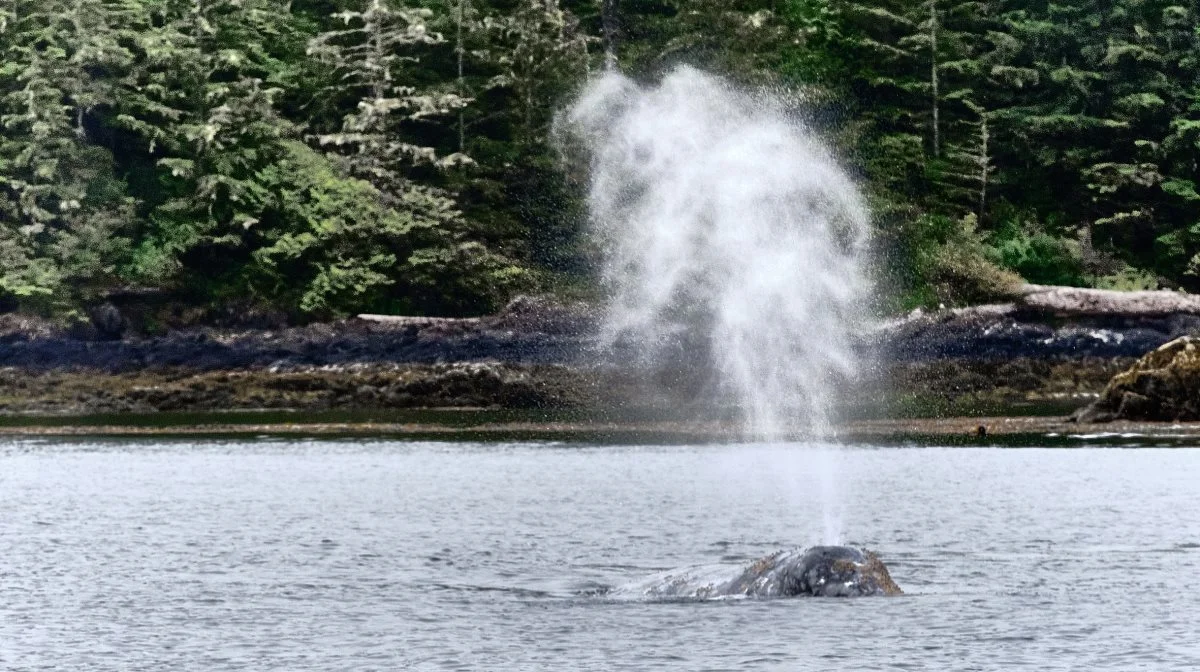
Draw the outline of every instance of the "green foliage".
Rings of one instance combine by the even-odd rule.
[[[4,0],[0,16],[0,303],[44,311],[72,311],[127,283],[174,290],[202,306],[251,297],[303,319],[364,311],[469,314],[493,309],[514,292],[536,285],[586,293],[595,252],[583,229],[584,168],[563,162],[551,133],[556,115],[601,62],[606,23],[621,69],[647,79],[682,61],[786,93],[845,155],[876,206],[876,242],[893,305],[951,304],[1002,297],[1019,281],[1112,286],[1200,286],[1200,35],[1196,7],[1167,0],[1037,3],[1021,0],[508,0]]]
[[[906,213],[903,226],[880,217],[881,245],[895,276],[914,278],[903,292],[926,301],[940,292],[921,286],[931,249],[955,245],[924,234],[929,216],[954,220],[973,213],[984,238],[995,246],[990,258],[1034,281],[1085,284],[1113,275],[1087,270],[1077,242],[1079,230],[1090,231],[1088,255],[1125,263],[1137,277],[1158,276],[1185,287],[1200,289],[1200,203],[1196,151],[1200,149],[1200,33],[1195,32],[1195,8],[1163,1],[1121,0],[1111,3],[1034,3],[1010,0],[898,2],[884,0],[815,2],[796,0],[785,4],[784,15],[799,36],[785,64],[830,90],[846,112],[840,136],[887,213]],[[1036,228],[1013,227],[1005,217],[1013,211],[1045,224]]]
[[[96,71],[119,66],[129,58],[116,29],[108,23],[107,6],[98,0],[81,0],[77,2],[9,2],[0,24],[0,51],[4,56],[0,71],[0,209],[0,258],[4,263],[0,293],[26,307],[44,310],[66,307],[79,300],[85,300],[115,282],[115,267],[129,241],[121,236],[135,206],[115,174],[111,153],[88,142],[86,125],[95,108],[113,103],[113,83],[96,76]]]
[[[537,275],[520,252],[523,232],[475,205],[473,219],[464,218],[451,188],[467,191],[489,176],[472,173],[461,143],[445,152],[444,124],[470,100],[446,85],[437,59],[447,40],[430,27],[432,9],[395,0],[343,2],[321,8],[275,0],[54,0],[50,3],[14,0],[0,7],[0,126],[0,257],[5,263],[0,294],[37,310],[68,310],[124,283],[164,287],[203,305],[254,296],[299,316],[325,316],[369,309],[461,314],[493,309]],[[525,91],[524,110],[511,99],[493,100],[529,123],[520,146],[539,146],[554,110],[548,100],[583,74],[562,69],[553,49],[538,51],[533,37],[485,32],[483,16],[496,16],[488,5],[473,11],[475,50],[471,66],[495,81],[480,89]],[[575,25],[570,15],[546,4],[543,24],[564,37]],[[523,48],[533,69],[499,77]],[[328,158],[304,146],[305,139],[332,152]],[[494,252],[500,245],[518,250],[513,258]]]
[[[1097,277],[1093,283],[1097,288],[1125,291],[1153,290],[1161,288],[1157,279],[1153,274],[1146,271],[1140,271],[1129,266],[1125,267],[1113,274]]]
[[[978,229],[974,215],[968,215],[957,221],[941,216],[928,216],[919,220],[923,240],[919,249],[914,250],[920,281],[917,286],[927,286],[928,298],[945,305],[960,305],[1010,299],[1023,281],[1020,276],[998,265],[995,252]]]
[[[408,190],[402,208],[388,207],[383,194],[367,181],[342,175],[333,163],[300,142],[288,142],[286,156],[256,177],[278,197],[267,216],[263,245],[255,251],[253,273],[258,294],[308,314],[325,317],[380,310],[462,313],[492,309],[526,281],[527,271],[455,233],[462,223],[459,214],[445,198],[418,188]]]
[[[401,218],[383,206],[381,194],[366,181],[340,176],[329,161],[300,143],[288,143],[288,156],[257,175],[278,197],[264,245],[253,252],[261,276],[256,283],[261,293],[306,312],[321,313],[344,313],[376,303],[380,292],[395,280],[387,271],[398,263],[395,253],[378,250],[378,244],[406,239],[409,229]]]
[[[994,255],[1002,266],[1015,272],[1030,282],[1037,284],[1079,286],[1088,286],[1078,245],[1072,246],[1069,241],[1049,235],[1043,231],[1028,231],[1015,222],[1009,222],[993,234],[991,244],[995,251]]]

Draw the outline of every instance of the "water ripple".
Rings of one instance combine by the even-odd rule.
[[[258,443],[0,443],[0,670],[495,669],[570,670],[1198,669],[1200,657],[1194,622],[1200,596],[1186,581],[1200,570],[1200,520],[1179,513],[1200,510],[1200,450],[846,450],[839,459],[847,536],[880,551],[907,595],[894,599],[667,602],[607,599],[604,591],[676,567],[747,561],[777,549],[820,541],[821,493],[805,488],[801,460],[763,469],[757,460],[739,461],[740,447],[700,446],[665,450],[430,444],[278,442]]]

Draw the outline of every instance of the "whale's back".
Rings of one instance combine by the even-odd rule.
[[[900,594],[901,590],[892,580],[887,569],[874,553],[844,546],[817,546],[802,551],[780,552],[764,557],[747,567],[715,565],[674,570],[660,573],[643,580],[615,588],[607,593],[609,597],[660,600],[675,600],[790,597],[802,595],[838,597]]]
[[[787,572],[798,594],[829,597],[845,597],[879,595],[896,595],[902,592],[898,585],[892,580],[886,567],[875,553],[844,546],[819,546],[808,549],[791,564]]]

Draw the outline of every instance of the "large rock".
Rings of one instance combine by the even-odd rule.
[[[99,338],[106,340],[120,340],[125,331],[127,326],[127,321],[118,308],[111,302],[106,302],[89,310],[92,324]]]
[[[883,321],[865,335],[865,340],[877,346],[886,359],[899,362],[923,362],[950,359],[966,359],[982,361],[1007,361],[1023,358],[1046,359],[1135,358],[1180,336],[1200,333],[1200,295],[1169,291],[1125,292],[1082,288],[1024,285],[1019,296],[1009,303],[946,309],[930,312],[918,310],[902,318]]]
[[[1183,336],[1163,345],[1144,356],[1131,367],[1113,377],[1097,401],[1076,413],[1074,419],[1081,422],[1103,422],[1118,419],[1164,421],[1200,421],[1200,336]]]

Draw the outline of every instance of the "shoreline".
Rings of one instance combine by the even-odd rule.
[[[156,336],[133,335],[112,339],[83,338],[20,315],[0,315],[0,425],[11,426],[19,416],[218,412],[391,413],[433,408],[483,408],[525,412],[644,413],[686,417],[710,417],[728,406],[714,377],[715,347],[703,332],[683,331],[659,346],[671,355],[651,367],[641,363],[639,343],[622,341],[602,349],[596,335],[601,318],[597,307],[524,297],[490,317],[455,319],[372,316],[272,330],[190,327]],[[884,416],[966,417],[1010,414],[1021,404],[1058,404],[1064,416],[1095,399],[1111,379],[1145,353],[1183,334],[1200,331],[1200,298],[1167,292],[1128,293],[1029,286],[1014,303],[914,313],[865,328],[853,346],[861,376],[824,383],[853,418],[860,408],[881,409]]]
[[[231,422],[226,413],[216,414],[206,422],[148,424],[80,422],[81,418],[24,416],[0,422],[0,439],[170,439],[209,438],[344,439],[422,441],[486,441],[505,440],[565,443],[644,443],[650,445],[730,443],[755,443],[731,423],[672,420],[650,421],[559,420],[532,421],[528,420],[496,421],[487,411],[455,409],[454,423],[433,421],[393,422],[385,421]],[[1100,425],[1083,425],[1067,421],[1063,416],[958,416],[937,418],[885,418],[847,421],[836,426],[831,436],[794,435],[784,441],[820,440],[841,444],[956,446],[961,447],[1008,445],[1015,447],[1038,445],[1200,445],[1200,422],[1168,423],[1117,421]],[[154,420],[153,416],[140,416],[139,420]]]

